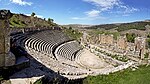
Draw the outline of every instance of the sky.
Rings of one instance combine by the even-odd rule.
[[[35,12],[36,16],[42,18],[50,18],[54,19],[54,23],[55,22],[62,25],[67,24],[91,24],[89,25],[102,24],[121,23],[137,21],[146,20],[150,19],[150,4],[149,6],[150,0],[0,0],[0,9],[6,9],[11,10],[11,12],[21,14],[31,15],[32,12]]]

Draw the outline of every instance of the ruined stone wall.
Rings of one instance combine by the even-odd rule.
[[[115,44],[114,43],[113,35],[107,35],[106,38],[106,44],[111,45]]]
[[[90,43],[89,42],[89,39],[90,37],[87,33],[83,32],[82,31],[83,35],[81,39],[81,43],[86,44]]]
[[[135,40],[135,52],[139,52],[139,56],[142,58],[144,58],[144,55],[146,51],[145,47],[146,45],[146,38],[142,37],[136,37]]]
[[[126,50],[127,46],[127,41],[125,36],[119,36],[117,39],[117,48],[124,50]]]
[[[0,20],[0,67],[4,66],[5,64],[5,53],[7,49],[5,49],[5,36],[6,36],[4,28],[5,22],[4,20]]]
[[[93,44],[99,44],[99,39],[97,35],[94,35],[90,37],[90,43]]]
[[[106,42],[106,35],[102,34],[100,36],[101,41],[100,39],[100,44],[105,44]]]
[[[10,36],[9,38],[10,35],[9,22],[8,18],[9,19],[12,15],[9,10],[0,10],[0,67],[6,66],[10,66],[15,64],[15,56],[11,53],[10,52]]]
[[[100,44],[113,45],[114,43],[113,35],[106,35],[103,34],[99,35],[99,40],[100,42],[99,41]]]
[[[112,50],[111,49],[111,47],[113,51],[116,52],[123,53],[127,55],[130,55],[136,57],[141,57],[139,58],[143,59],[146,52],[147,52],[146,47],[146,38],[142,37],[137,37],[136,36],[135,41],[136,42],[132,43],[127,42],[127,40],[126,36],[118,36],[116,41],[113,37],[113,35],[98,34],[100,35],[97,35],[93,36],[95,35],[89,36],[91,35],[86,35],[84,38],[84,42],[87,42],[85,43],[90,44],[95,45],[95,44],[100,46],[101,47],[108,49]]]

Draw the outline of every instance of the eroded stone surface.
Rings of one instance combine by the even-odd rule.
[[[5,56],[10,55],[9,53],[8,55],[8,53],[10,49],[10,45],[9,32],[9,23],[8,19],[12,16],[12,13],[8,10],[0,10],[0,67],[5,66]]]
[[[15,55],[11,52],[7,52],[9,53],[5,56],[5,66],[11,66],[15,65],[15,61],[16,61]]]
[[[10,10],[0,10],[0,19],[4,19],[2,20],[7,19],[8,19],[12,17],[12,12],[11,14]]]

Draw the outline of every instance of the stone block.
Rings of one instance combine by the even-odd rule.
[[[15,65],[16,60],[15,55],[11,52],[7,52],[9,53],[5,55],[5,66],[11,66]]]
[[[5,64],[6,59],[5,61],[5,55],[7,60],[7,55],[10,55],[6,53],[9,53],[10,48],[9,31],[10,33],[9,28],[9,20],[8,20],[12,15],[12,13],[8,10],[0,10],[0,67],[1,67],[5,66],[6,62]]]

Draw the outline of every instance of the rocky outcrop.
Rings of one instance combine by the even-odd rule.
[[[11,18],[13,14],[9,11],[11,10],[0,10],[0,19],[5,20]]]
[[[4,66],[8,66],[6,65],[5,64],[5,57],[9,55],[10,55],[12,54],[8,54],[10,50],[10,46],[9,31],[9,23],[8,19],[12,16],[12,13],[8,10],[0,10],[0,67]]]
[[[15,65],[16,59],[15,55],[11,52],[8,52],[8,55],[5,56],[5,66],[11,66]]]

